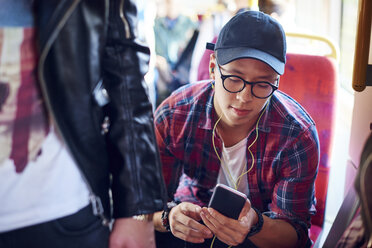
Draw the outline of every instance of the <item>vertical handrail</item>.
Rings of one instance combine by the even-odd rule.
[[[371,32],[372,0],[359,0],[358,15],[358,21],[355,46],[354,64],[353,71],[352,86],[354,90],[359,92],[363,91],[366,87],[366,77],[369,54],[370,38]]]

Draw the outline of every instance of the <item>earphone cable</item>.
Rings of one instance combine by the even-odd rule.
[[[259,132],[258,131],[258,127],[260,120],[267,108],[269,102],[271,98],[271,96],[270,96],[267,102],[256,123],[255,129],[256,135],[256,136],[253,142],[248,146],[248,150],[251,156],[252,160],[252,162],[250,168],[244,172],[238,177],[236,183],[233,179],[231,175],[230,171],[227,167],[227,166],[222,163],[222,160],[217,151],[214,140],[215,132],[217,125],[222,118],[223,112],[216,122],[213,128],[212,133],[212,142],[214,150],[221,164],[227,172],[229,177],[231,181],[234,185],[234,188],[237,190],[240,184],[241,180],[242,177],[250,172],[253,168],[255,161],[254,156],[251,150],[250,149],[256,142],[257,141]],[[210,248],[213,248],[214,243],[216,238],[216,234],[214,236],[211,243]],[[228,248],[230,248],[233,246],[228,246]],[[246,166],[242,169],[244,170]]]

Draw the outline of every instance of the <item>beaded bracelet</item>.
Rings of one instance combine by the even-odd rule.
[[[165,228],[167,231],[171,231],[170,227],[169,218],[169,214],[172,208],[178,205],[176,202],[172,201],[170,202],[168,202],[166,207],[163,212],[162,215],[161,220],[162,218],[162,224]]]

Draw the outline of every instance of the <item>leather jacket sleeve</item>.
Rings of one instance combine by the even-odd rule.
[[[152,106],[149,100],[143,76],[146,71],[149,58],[149,49],[135,39],[136,11],[135,5],[130,0],[111,0],[109,11],[109,24],[103,62],[103,82],[110,98],[110,102],[107,109],[110,120],[110,130],[107,137],[109,148],[110,169],[112,177],[113,218],[153,212],[163,208],[166,196],[161,167],[154,131]]]

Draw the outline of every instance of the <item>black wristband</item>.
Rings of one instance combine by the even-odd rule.
[[[249,232],[246,237],[246,238],[250,237],[255,234],[261,231],[264,222],[262,214],[259,210],[253,207],[251,207],[256,213],[258,217],[258,222],[253,226],[251,228]]]
[[[169,218],[169,214],[172,208],[178,205],[176,202],[172,201],[170,202],[168,202],[166,207],[163,212],[161,217],[162,221],[162,225],[164,226],[167,231],[171,231],[170,227]]]

